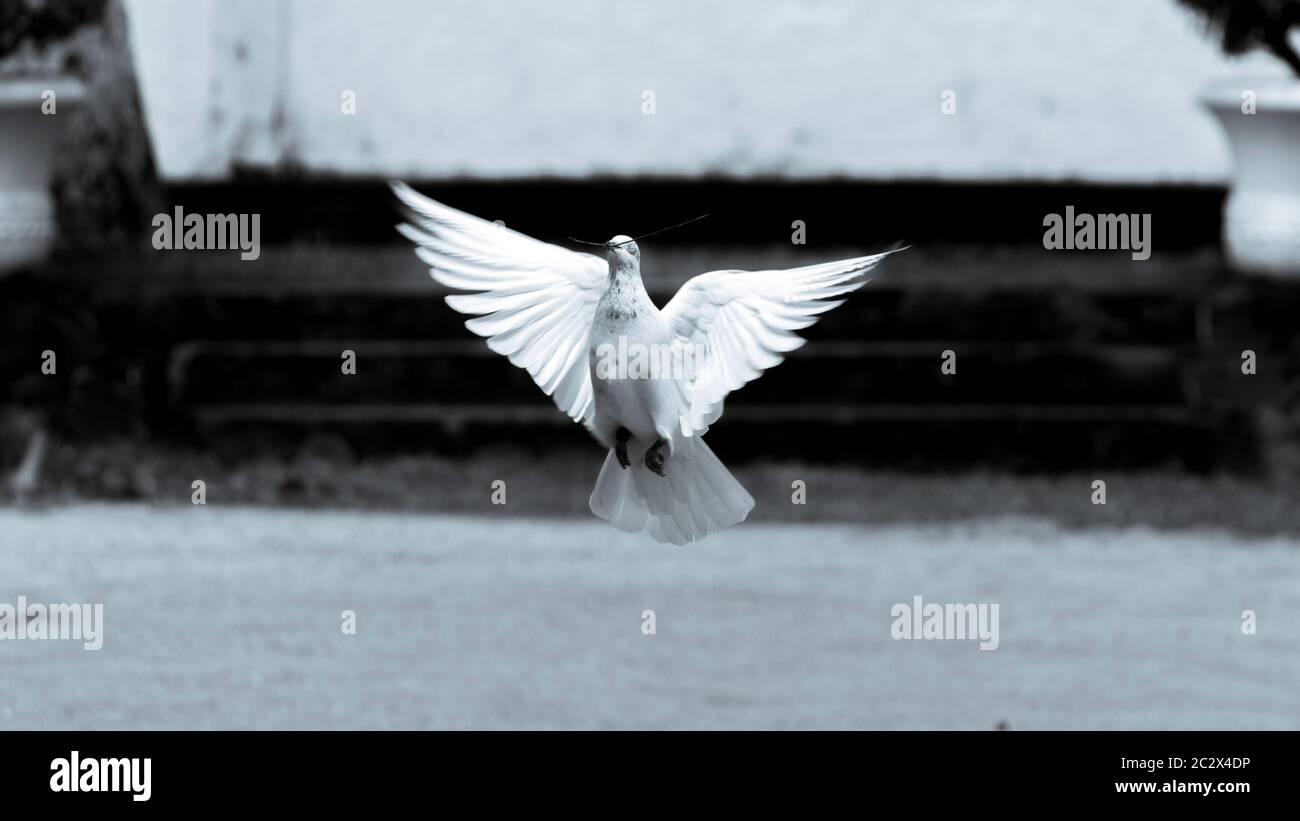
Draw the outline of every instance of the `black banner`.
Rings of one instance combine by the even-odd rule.
[[[536,813],[550,806],[578,806],[612,793],[641,806],[656,802],[683,809],[683,796],[696,795],[689,804],[754,800],[831,801],[839,797],[860,806],[891,800],[922,799],[926,808],[994,803],[1009,808],[1100,806],[1185,807],[1193,803],[1214,811],[1232,811],[1256,799],[1276,803],[1291,795],[1297,760],[1293,733],[1062,733],[693,733],[487,733],[55,732],[6,734],[0,761],[6,798],[53,811],[238,809],[285,804],[301,808],[374,808],[398,802],[486,808],[519,801]]]

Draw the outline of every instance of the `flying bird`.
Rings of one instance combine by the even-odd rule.
[[[639,247],[633,238],[619,234],[604,244],[604,258],[546,243],[427,198],[399,181],[391,184],[408,221],[398,226],[439,283],[462,293],[446,296],[448,306],[471,317],[465,327],[486,340],[488,347],[525,370],[560,409],[585,427],[608,452],[588,504],[593,513],[626,532],[644,531],[661,543],[685,544],[744,521],[755,500],[722,464],[702,438],[721,416],[727,395],[761,375],[806,341],[796,335],[866,282],[868,274],[889,252],[783,270],[706,272],[687,281],[661,311],[651,300],[642,282]],[[617,354],[629,350],[637,355],[627,368]]]

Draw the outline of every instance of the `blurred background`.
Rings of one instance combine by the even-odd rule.
[[[33,698],[0,708],[0,726],[569,727],[1298,727],[1300,723],[1300,511],[1300,343],[1300,84],[1280,49],[1248,47],[1300,18],[1252,19],[1267,3],[983,0],[564,3],[385,0],[122,0],[58,3],[0,0],[9,35],[0,45],[0,468],[0,591],[106,601],[110,639],[100,656],[26,644],[10,669]],[[602,454],[526,377],[468,332],[401,237],[386,179],[404,179],[438,200],[551,242],[645,233],[708,211],[710,218],[642,243],[646,286],[661,306],[686,278],[707,270],[787,267],[909,244],[869,286],[808,331],[809,345],[732,397],[709,442],[759,501],[750,523],[698,546],[668,551],[592,520],[586,503]],[[961,643],[890,642],[889,605],[918,593],[940,601],[1002,601],[1003,648],[987,655]],[[187,213],[260,214],[260,252],[155,250],[151,219],[180,207]],[[1046,250],[1045,216],[1075,213],[1151,215],[1150,252]],[[362,614],[359,636],[334,634],[343,608]],[[1242,636],[1244,609],[1268,612],[1261,635]],[[660,634],[642,635],[642,609],[657,609]],[[356,351],[356,375],[341,373],[341,351]],[[506,505],[490,502],[495,480],[509,487]],[[194,481],[206,483],[206,506],[191,505]],[[791,504],[794,481],[806,483],[807,504]]]

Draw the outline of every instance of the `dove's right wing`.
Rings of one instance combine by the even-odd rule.
[[[873,268],[894,251],[783,270],[750,271],[728,270],[703,273],[687,281],[662,311],[675,338],[704,350],[691,389],[689,413],[682,416],[681,423],[688,435],[702,433],[721,415],[726,396],[784,360],[784,355],[805,342],[796,332],[814,324],[821,314],[843,303],[843,297],[866,283]]]
[[[390,183],[410,222],[398,226],[398,231],[417,244],[416,254],[431,267],[432,278],[448,287],[473,293],[446,296],[446,301],[454,310],[475,316],[464,324],[469,330],[487,339],[487,346],[526,371],[559,408],[575,420],[589,425],[593,415],[593,394],[587,358],[589,335],[597,304],[607,284],[608,265],[599,257],[564,249],[457,210],[420,195],[402,182]]]

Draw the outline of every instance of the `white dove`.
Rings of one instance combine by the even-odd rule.
[[[755,504],[752,498],[701,438],[722,413],[725,397],[776,364],[805,341],[794,332],[809,326],[867,281],[866,276],[889,252],[783,270],[707,272],[688,280],[661,312],[650,299],[641,279],[639,246],[622,234],[605,243],[606,259],[543,242],[424,197],[402,182],[390,184],[410,222],[397,226],[440,284],[467,293],[446,296],[448,306],[471,316],[465,327],[486,339],[489,347],[526,371],[559,408],[587,428],[608,453],[588,503],[593,513],[626,532],[646,531],[660,543],[688,544],[744,520]],[[611,351],[682,350],[694,368],[659,368],[647,374],[644,367],[610,370]]]

